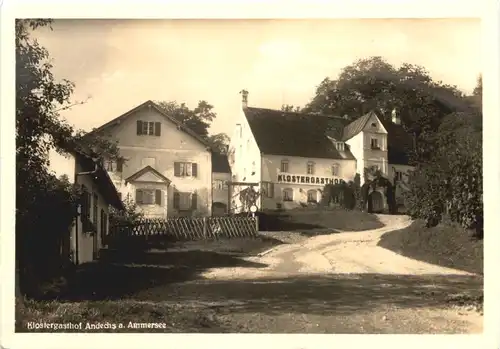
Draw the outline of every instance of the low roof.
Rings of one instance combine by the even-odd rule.
[[[231,171],[227,155],[217,152],[212,152],[212,172],[221,173],[231,173]]]
[[[154,174],[168,184],[172,183],[171,182],[170,180],[158,171],[152,167],[148,165],[143,168],[130,176],[124,181],[126,182],[130,182],[135,180],[140,177],[144,174],[148,172],[150,172]]]

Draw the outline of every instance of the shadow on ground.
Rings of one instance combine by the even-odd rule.
[[[300,276],[283,278],[230,280],[225,281],[207,280],[199,280],[170,287],[155,287],[136,294],[134,298],[154,301],[169,299],[181,302],[218,302],[227,304],[226,311],[233,313],[245,313],[256,312],[269,315],[279,315],[291,313],[323,315],[333,314],[338,315],[348,315],[359,312],[370,311],[382,306],[395,306],[399,308],[414,308],[440,306],[445,305],[450,295],[464,293],[477,297],[482,295],[483,278],[457,275],[427,275],[423,276],[366,274],[334,274],[327,276]]]
[[[246,261],[235,256],[208,251],[164,252],[138,252],[122,251],[111,251],[104,252],[99,262],[80,266],[75,273],[69,280],[69,284],[64,294],[57,296],[61,300],[83,301],[89,300],[120,299],[130,297],[138,292],[157,287],[163,287],[171,283],[181,282],[199,278],[200,273],[210,268],[241,267],[261,268],[268,266],[264,264]]]

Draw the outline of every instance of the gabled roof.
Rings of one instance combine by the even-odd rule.
[[[337,140],[341,139],[343,127],[347,122],[343,118],[312,114],[305,114],[293,112],[285,112],[278,110],[248,107],[243,110],[244,112],[256,141],[261,152],[267,154],[315,158],[340,159],[354,159],[354,157],[348,148],[344,151],[338,151],[329,136]]]
[[[152,167],[148,165],[127,178],[124,182],[128,183],[138,179],[139,178],[143,175],[149,172],[154,174],[156,176],[162,180],[168,185],[172,182],[166,177]]]
[[[226,154],[224,154],[216,152],[212,152],[212,172],[223,173],[231,173],[231,170],[229,164],[228,158]]]
[[[88,133],[88,134],[92,134],[100,132],[108,128],[109,127],[121,122],[138,111],[144,108],[149,107],[153,109],[163,116],[168,120],[173,123],[182,131],[188,134],[194,138],[207,147],[211,146],[206,140],[196,133],[172,116],[167,113],[160,107],[157,104],[150,100],[149,100],[132,109],[112,120],[104,124]]]
[[[375,115],[387,132],[388,146],[388,161],[392,164],[408,164],[411,151],[413,147],[413,138],[401,126],[385,120],[372,111],[351,122],[343,118],[316,114],[307,114],[259,108],[247,107],[244,112],[257,143],[261,152],[267,154],[316,158],[347,159],[355,159],[347,146],[345,153],[337,150],[332,140],[344,142],[362,131],[371,117]]]
[[[372,111],[357,119],[345,126],[343,131],[342,140],[346,141],[360,133],[365,127],[367,123],[373,115],[377,115]]]
[[[97,185],[101,193],[108,203],[119,210],[124,210],[125,208],[116,188],[108,173],[96,159],[98,157],[90,150],[84,150],[82,146],[80,149],[72,152],[75,157],[75,160],[80,162],[83,166],[82,167],[91,171],[95,168],[95,172],[93,175],[93,180]]]

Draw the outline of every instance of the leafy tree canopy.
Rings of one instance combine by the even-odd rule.
[[[213,110],[213,106],[204,100],[200,100],[195,108],[191,109],[184,103],[179,103],[175,101],[155,101],[155,103],[167,113],[182,123],[200,136],[208,141],[215,150],[224,153],[226,152],[227,145],[229,144],[229,138],[226,134],[222,133],[211,135],[209,133],[209,127],[217,115]]]
[[[315,95],[303,110],[307,112],[344,116],[353,120],[370,110],[377,110],[382,117],[389,120],[395,108],[399,114],[403,125],[408,131],[418,134],[437,127],[441,118],[454,110],[466,107],[462,99],[463,93],[454,86],[447,85],[440,81],[434,81],[426,70],[422,67],[414,64],[404,63],[399,67],[395,67],[380,57],[371,57],[366,59],[361,59],[344,68],[336,79],[325,78],[316,89]]]

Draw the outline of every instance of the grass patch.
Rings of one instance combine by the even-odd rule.
[[[426,228],[423,221],[418,220],[413,222],[410,226],[404,229],[387,233],[383,235],[378,245],[402,255],[418,260],[442,266],[479,274],[483,275],[483,240],[479,241],[472,238],[470,234],[462,229],[459,225],[452,223],[444,223],[432,228]]]
[[[303,209],[299,209],[283,211],[273,211],[261,212],[259,215],[259,230],[266,231],[298,231],[305,235],[310,236],[318,235],[328,233],[334,233],[338,231],[361,231],[381,228],[384,226],[375,215],[355,210],[348,210],[337,208],[307,208]]]
[[[74,303],[75,302],[41,301],[26,300],[23,305],[16,305],[16,332],[135,332],[186,333],[186,332],[209,333],[227,332],[226,327],[216,319],[215,312],[208,308],[204,308],[182,304],[168,304],[160,302],[142,302],[125,300],[113,301],[93,301]],[[71,328],[34,328],[33,324],[71,324]]]

